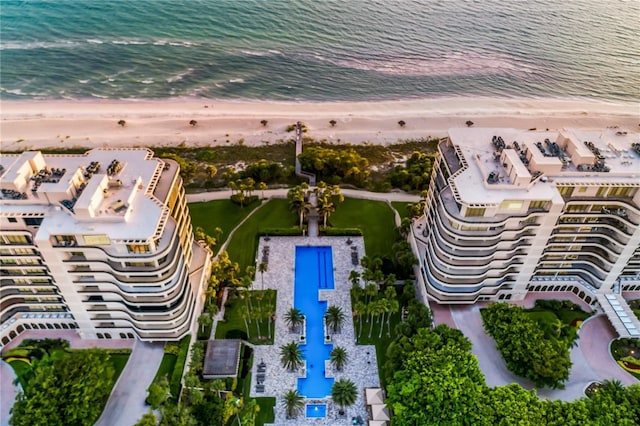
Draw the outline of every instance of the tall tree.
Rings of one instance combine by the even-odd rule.
[[[282,366],[290,371],[294,371],[301,367],[303,363],[302,351],[295,341],[289,343],[280,347],[280,354]]]
[[[284,394],[282,398],[282,405],[284,406],[287,418],[290,419],[296,418],[297,416],[301,414],[304,407],[304,397],[296,390],[291,389]]]
[[[32,366],[33,374],[24,390],[19,392],[11,411],[12,415],[9,423],[14,426],[64,425],[77,426],[91,425],[97,421],[107,400],[114,382],[114,371],[106,351],[99,349],[86,350],[60,353],[59,358],[52,359],[47,356]]]
[[[261,289],[264,290],[264,284],[263,277],[265,272],[267,271],[268,267],[267,263],[261,262],[258,266],[258,271],[260,272],[261,278]]]
[[[290,308],[285,314],[284,318],[286,323],[289,327],[291,332],[295,332],[298,327],[304,323],[304,315],[299,309],[295,308]]]
[[[340,411],[343,412],[345,407],[348,407],[354,404],[357,398],[358,392],[355,384],[351,380],[345,379],[340,379],[335,381],[332,387],[331,394],[333,400],[336,404],[340,406]]]
[[[362,317],[367,315],[367,308],[364,302],[362,301],[357,301],[354,305],[353,309],[354,313],[354,314],[358,316],[358,329],[357,338],[361,338],[360,337],[362,330]]]
[[[338,333],[340,330],[346,318],[346,316],[343,311],[341,307],[333,305],[328,307],[325,315],[325,319],[327,327],[334,333]]]
[[[348,360],[348,355],[345,349],[341,347],[336,346],[330,353],[330,362],[338,371],[342,371]]]

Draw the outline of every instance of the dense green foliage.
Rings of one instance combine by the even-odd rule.
[[[466,425],[523,425],[527,426],[550,425],[554,426],[577,425],[634,425],[640,422],[640,384],[624,388],[619,382],[603,382],[592,398],[584,398],[571,402],[540,400],[534,391],[528,391],[516,384],[493,388],[487,388],[475,358],[469,351],[472,344],[457,330],[451,329],[444,325],[439,325],[433,329],[419,327],[412,335],[400,335],[388,350],[387,372],[391,376],[387,389],[387,403],[394,412],[393,425],[441,425],[445,424]]]
[[[78,351],[58,351],[33,362],[32,375],[24,392],[19,392],[12,409],[12,416],[9,422],[12,426],[58,425],[62,426],[93,425],[100,415],[115,381],[115,371],[109,360],[108,352],[98,348]]]
[[[522,307],[501,303],[495,303],[482,310],[483,324],[488,334],[493,337],[509,369],[518,375],[532,380],[538,387],[547,386],[554,388],[561,387],[563,382],[569,378],[571,363],[569,350],[573,342],[573,336],[567,337],[555,334],[555,331],[545,333],[536,320],[525,313]]]
[[[397,165],[392,172],[385,176],[391,187],[399,188],[405,191],[421,191],[427,189],[430,179],[432,170],[432,166],[434,158],[433,156],[416,151],[407,160],[405,166]]]
[[[343,148],[331,147],[323,145],[305,147],[302,153],[298,156],[302,169],[308,172],[316,174],[317,179],[322,180],[330,184],[349,183],[359,186],[364,186],[369,175],[368,167],[369,163],[367,159],[361,156],[352,148]]]

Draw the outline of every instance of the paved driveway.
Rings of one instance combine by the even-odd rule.
[[[150,409],[145,403],[146,390],[154,378],[163,356],[163,343],[151,343],[136,341],[131,355],[127,364],[113,390],[102,414],[94,426],[132,426]]]
[[[619,379],[625,384],[638,383],[636,379],[618,366],[608,353],[608,345],[611,340],[616,337],[607,320],[604,316],[598,316],[586,321],[581,328],[577,347],[573,348],[571,352],[572,367],[569,379],[565,384],[565,389],[553,389],[545,388],[537,390],[538,395],[543,398],[571,401],[584,396],[584,390],[589,383],[606,379]],[[471,306],[450,306],[451,315],[456,325],[471,341],[473,345],[472,352],[478,357],[479,365],[485,376],[487,385],[492,387],[514,383],[518,383],[529,390],[535,387],[531,381],[516,376],[508,370],[492,338],[485,333],[482,323],[479,304]]]
[[[15,400],[16,395],[19,390],[19,386],[15,386],[12,382],[16,379],[16,375],[10,365],[4,361],[0,361],[0,425],[5,426],[9,425],[10,410]]]

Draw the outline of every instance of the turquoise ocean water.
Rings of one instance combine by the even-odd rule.
[[[458,96],[580,98],[632,102],[640,101],[640,1],[636,0],[522,0],[198,0],[0,0],[0,95],[1,99],[68,98],[181,98],[194,97],[236,99],[304,100],[372,100]]]

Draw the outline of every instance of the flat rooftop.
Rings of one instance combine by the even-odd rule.
[[[37,151],[29,151],[21,154],[0,156],[0,203],[3,215],[21,215],[28,214],[45,217],[39,232],[54,234],[74,234],[81,232],[88,234],[108,234],[111,239],[145,240],[153,234],[163,215],[164,207],[149,193],[153,190],[163,170],[164,162],[153,157],[150,150],[139,148],[102,149],[97,148],[84,154],[58,155],[43,154]]]
[[[509,128],[454,128],[449,130],[450,141],[464,157],[468,167],[454,178],[455,188],[461,200],[470,204],[497,204],[507,199],[530,200],[551,200],[557,192],[554,185],[561,182],[640,185],[640,155],[634,148],[633,144],[640,144],[640,133],[621,133],[614,129],[595,131],[564,129],[560,131],[525,131]],[[591,166],[589,161],[596,158],[594,151],[598,153],[602,167]],[[498,135],[505,144],[500,150],[493,141]],[[452,150],[445,157],[450,163]],[[557,141],[558,148],[551,147]]]
[[[223,340],[209,340],[207,346],[203,370],[203,377],[208,378],[214,378],[235,377],[238,373],[239,362],[241,345],[242,341],[238,339],[225,339]]]

